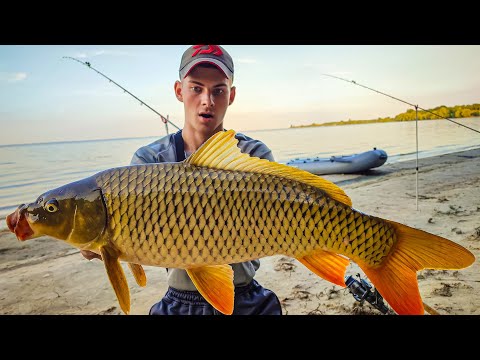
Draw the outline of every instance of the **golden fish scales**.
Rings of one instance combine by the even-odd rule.
[[[97,180],[103,191],[110,219],[108,236],[122,253],[121,259],[130,262],[167,267],[186,268],[196,266],[235,263],[277,254],[282,254],[292,257],[302,257],[318,249],[334,251],[354,259],[361,259],[370,266],[378,265],[388,253],[396,238],[391,226],[380,219],[363,214],[331,199],[320,189],[278,176],[235,171],[215,170],[180,163],[119,168],[105,173]]]

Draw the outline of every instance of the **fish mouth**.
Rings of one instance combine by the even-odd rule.
[[[6,220],[9,230],[16,235],[18,240],[23,241],[27,240],[33,237],[34,232],[31,228],[24,210],[23,204],[13,213],[7,216]]]

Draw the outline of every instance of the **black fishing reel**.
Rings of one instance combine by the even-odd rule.
[[[360,274],[356,274],[360,281],[356,280],[352,275],[346,277],[345,283],[349,289],[349,291],[357,301],[362,302],[366,300],[374,307],[384,314],[388,313],[388,307],[383,303],[383,298],[380,294],[376,289],[372,290],[372,286],[364,279],[361,279]]]

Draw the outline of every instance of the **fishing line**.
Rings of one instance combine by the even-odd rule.
[[[414,107],[416,112],[416,173],[416,210],[418,210],[418,168],[419,170],[418,163],[418,108],[428,113],[430,113],[436,116],[447,120],[471,130],[480,133],[480,131],[467,126],[463,124],[457,122],[451,119],[437,114],[429,110],[425,109],[417,105],[412,104],[406,101],[385,93],[361,84],[353,80],[344,79],[344,78],[324,73],[320,73],[323,75],[338,79],[352,84],[357,85],[370,90],[391,98]]]
[[[412,104],[408,102],[390,95],[374,89],[358,83],[353,80],[349,80],[336,76],[323,73],[321,74],[327,76],[334,78],[363,87],[370,90],[386,96],[409,105],[415,108],[416,114],[416,150],[417,154],[416,171],[417,175],[416,182],[416,206],[418,211],[418,108],[424,111],[439,117],[450,121],[458,125],[462,126],[475,132],[480,133],[480,131],[459,123],[449,118],[441,116],[429,110],[424,109],[417,105]],[[425,311],[432,315],[440,315],[440,313],[424,302],[423,303]]]
[[[113,80],[102,73],[98,70],[91,66],[90,62],[83,62],[75,58],[67,56],[63,56],[63,58],[71,59],[80,63],[84,65],[93,70],[119,87],[125,92],[127,93],[136,99],[140,102],[140,105],[144,105],[154,112],[158,115],[159,115],[163,122],[165,123],[166,127],[167,135],[168,133],[168,128],[167,123],[171,124],[173,126],[179,130],[181,130],[181,129],[168,119],[168,116],[166,117],[161,114],[154,109],[136,96],[120,85]]]
[[[423,108],[417,105],[415,105],[401,99],[395,97],[374,89],[358,83],[356,81],[352,80],[345,79],[340,77],[323,73],[320,75],[323,75],[339,79],[340,80],[357,85],[386,96],[414,107],[426,112],[430,113],[434,115],[452,122],[458,125],[462,126],[475,132],[480,133],[480,131],[467,126],[463,124],[457,122],[451,119],[437,114],[429,110]]]

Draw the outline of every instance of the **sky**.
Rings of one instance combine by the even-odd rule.
[[[291,126],[353,119],[371,119],[396,115],[409,109],[408,105],[356,85],[323,75],[328,74],[348,79],[427,109],[442,105],[450,106],[480,103],[480,45],[222,45],[233,57],[235,70],[236,99],[229,109],[223,126],[240,131],[286,128]],[[100,139],[160,136],[166,135],[165,126],[154,112],[89,68],[64,56],[90,62],[92,66],[125,88],[181,128],[183,124],[183,105],[174,96],[173,86],[178,77],[180,58],[189,45],[0,45],[0,145],[61,141],[93,140]],[[169,125],[170,133],[177,130]]]

